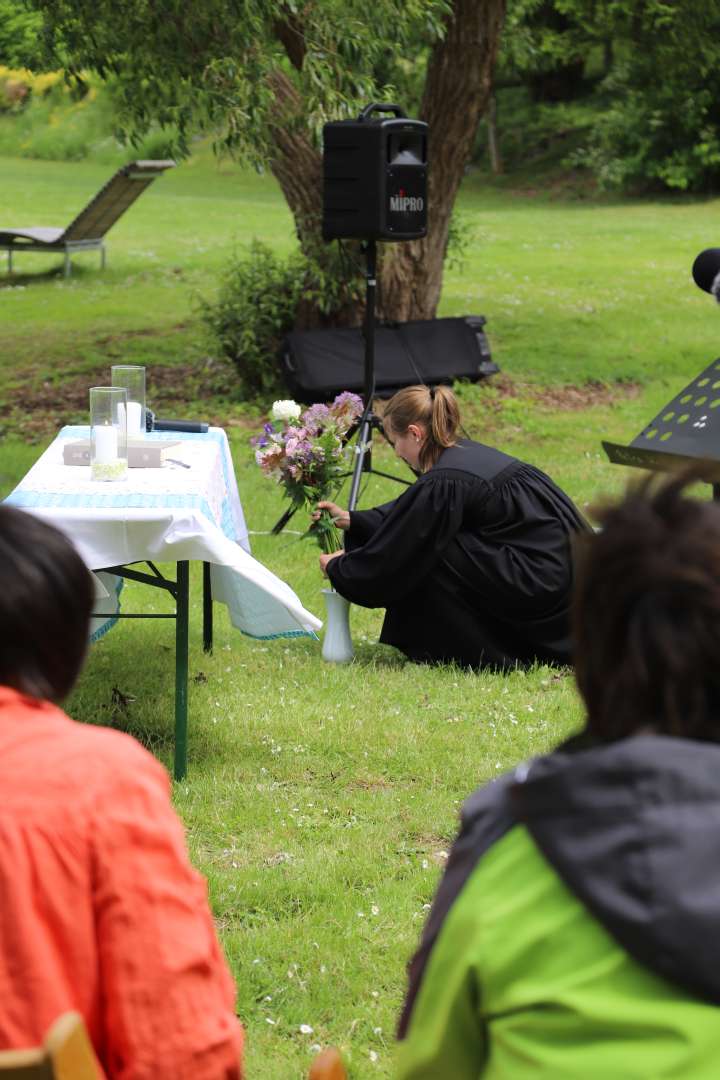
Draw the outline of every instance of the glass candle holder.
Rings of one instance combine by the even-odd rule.
[[[92,387],[89,392],[91,441],[90,456],[91,479],[97,481],[116,481],[126,479],[128,467],[127,444],[127,390],[123,387]]]
[[[145,437],[145,404],[146,384],[145,367],[137,365],[112,365],[111,370],[111,385],[117,387],[124,387],[127,391],[127,435],[129,439],[134,440]]]

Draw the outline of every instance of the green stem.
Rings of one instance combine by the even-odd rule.
[[[320,535],[320,546],[325,554],[329,554],[342,548],[343,544],[342,538],[340,532],[335,525],[328,510],[322,509],[320,521],[323,525]]]

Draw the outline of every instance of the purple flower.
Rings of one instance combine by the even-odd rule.
[[[301,418],[302,423],[311,434],[315,435],[320,433],[322,429],[332,420],[332,415],[328,406],[320,402],[309,407],[303,414]]]
[[[251,446],[261,448],[267,446],[271,440],[269,437],[277,434],[276,429],[272,423],[268,422],[263,424],[262,434],[251,437],[249,441]]]
[[[354,393],[345,391],[338,395],[333,402],[330,408],[333,413],[344,412],[348,412],[352,414],[357,418],[361,415],[363,408],[363,402],[359,395]]]

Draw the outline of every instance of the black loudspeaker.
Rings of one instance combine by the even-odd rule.
[[[435,384],[451,384],[456,378],[476,381],[499,370],[492,358],[484,327],[486,321],[483,316],[469,316],[464,318],[447,318],[377,326],[375,344],[376,396],[387,397],[402,387],[420,383]],[[362,393],[364,388],[364,339],[362,330],[344,328],[290,333],[284,342],[283,363],[288,386],[294,398],[304,403],[328,401],[344,389]]]
[[[351,238],[397,241],[415,239],[427,235],[427,123],[407,118],[399,106],[373,103],[364,108],[358,119],[326,123],[323,129],[323,217],[322,230],[324,239]],[[375,112],[393,112],[393,118],[374,118]]]

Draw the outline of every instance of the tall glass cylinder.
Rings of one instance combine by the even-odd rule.
[[[134,440],[144,437],[145,431],[145,408],[146,382],[145,367],[137,365],[112,365],[111,370],[111,384],[116,387],[123,387],[127,389],[127,434],[129,439]]]
[[[89,392],[90,410],[91,450],[90,448],[91,479],[97,481],[117,481],[126,479],[128,467],[127,442],[127,390],[123,387],[92,387]]]

